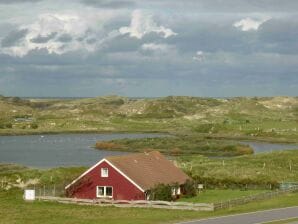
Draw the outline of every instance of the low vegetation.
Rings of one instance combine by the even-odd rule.
[[[269,191],[267,190],[251,190],[231,189],[208,189],[206,190],[201,190],[196,196],[192,197],[182,197],[179,201],[191,202],[198,203],[217,203],[230,200],[247,196],[255,195]]]
[[[40,186],[47,185],[47,186],[55,184],[57,188],[61,187],[61,189],[82,173],[87,167],[72,167],[64,168],[62,167],[43,170],[39,169],[35,169],[13,164],[0,164],[0,188],[4,188],[4,189],[8,190],[12,188],[25,188],[29,186]]]
[[[0,134],[27,134],[73,132],[165,132],[175,134],[195,134],[212,137],[260,139],[274,141],[297,142],[298,130],[297,132],[298,102],[298,97],[282,97],[248,98],[243,97],[226,99],[191,97],[170,97],[147,99],[135,99],[113,96],[84,99],[23,99],[15,97],[0,97]]]
[[[175,183],[171,184],[159,184],[150,189],[149,192],[150,192],[149,197],[150,201],[151,200],[172,201],[177,199],[177,196],[179,185],[178,183]],[[195,197],[197,194],[197,189],[196,184],[195,182],[191,180],[187,180],[185,184],[181,189],[181,192],[183,192],[184,197],[187,198]]]
[[[182,169],[183,169],[197,181],[203,184],[209,188],[243,188],[241,189],[253,188],[272,189],[278,187],[281,182],[298,182],[298,150],[291,150],[289,151],[283,151],[268,153],[263,153],[255,155],[249,155],[232,158],[209,158],[202,156],[183,156],[176,158]]]
[[[193,155],[220,156],[237,156],[247,154],[253,154],[253,150],[250,146],[246,145],[240,144],[234,141],[222,140],[211,139],[207,139],[201,136],[195,135],[178,135],[174,137],[151,138],[133,139],[121,139],[109,141],[101,141],[97,142],[95,147],[98,149],[111,150],[134,152],[141,152],[146,151],[152,149],[156,149],[165,154],[173,156],[188,155]]]

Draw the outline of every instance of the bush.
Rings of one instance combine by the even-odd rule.
[[[185,184],[184,183],[183,192],[186,197],[192,197],[196,196],[197,192],[196,186],[197,184],[192,180],[187,180]]]
[[[122,148],[121,145],[111,142],[103,141],[99,141],[97,142],[96,143],[95,148],[100,149],[118,149]]]
[[[12,124],[10,123],[8,123],[4,126],[7,128],[12,128]]]
[[[172,194],[172,186],[168,184],[159,184],[152,188],[150,189],[150,193],[149,200],[154,200],[171,201],[173,199]]]
[[[37,129],[38,127],[39,126],[35,123],[31,124],[31,126],[32,129]]]

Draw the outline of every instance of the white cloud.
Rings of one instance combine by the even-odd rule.
[[[200,61],[200,62],[204,60],[204,53],[201,51],[197,51],[195,55],[194,57],[193,55],[193,60]]]
[[[142,50],[147,51],[151,51],[166,52],[170,50],[174,49],[174,46],[166,44],[162,44],[150,43],[146,43],[141,46],[141,48]]]
[[[233,26],[243,31],[258,30],[261,25],[265,22],[269,20],[271,18],[259,19],[260,20],[254,19],[248,17],[246,18],[241,20],[234,23]]]
[[[104,22],[103,16],[97,14],[85,15],[73,13],[69,13],[53,14],[47,13],[45,14],[40,14],[36,22],[29,24],[20,26],[18,30],[28,30],[25,36],[18,41],[14,46],[6,47],[1,50],[4,53],[14,56],[23,57],[31,51],[34,50],[45,49],[50,53],[61,54],[72,51],[83,50],[91,52],[97,49],[102,42],[115,36],[112,32],[105,36],[103,35],[102,26]],[[107,14],[105,20],[110,17]]]
[[[144,35],[151,33],[156,33],[160,35],[164,38],[168,38],[168,37],[177,35],[177,33],[176,33],[169,28],[165,28],[164,26],[158,26],[154,20],[151,14],[147,14],[143,12],[140,10],[134,10],[131,17],[131,21],[130,26],[126,27],[122,27],[118,30],[122,35],[127,34],[131,35],[130,36],[130,37],[134,37],[138,39],[142,39]]]

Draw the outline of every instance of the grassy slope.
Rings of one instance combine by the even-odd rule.
[[[68,132],[72,131],[87,132],[148,132],[195,133],[211,136],[239,137],[240,136],[258,138],[272,138],[289,141],[297,141],[297,137],[298,97],[255,98],[241,98],[221,99],[190,97],[169,97],[153,99],[141,99],[135,100],[122,97],[103,97],[86,99],[70,100],[22,100],[15,98],[8,98],[0,97],[0,134],[20,134],[46,132]],[[16,122],[14,119],[18,117],[29,117],[33,119],[32,122]],[[31,123],[34,122],[38,125],[38,129],[31,129]],[[6,127],[7,123],[12,124],[12,128]]]
[[[211,159],[201,156],[186,156],[178,158],[180,164],[183,169],[187,171],[191,171],[194,176],[205,177],[211,177],[218,180],[223,179],[245,180],[246,179],[255,180],[255,182],[274,181],[281,182],[286,181],[284,182],[298,181],[298,150],[291,150],[289,151],[285,151],[259,154],[255,155],[250,155],[227,159]]]
[[[122,208],[89,206],[69,205],[46,202],[39,202],[29,203],[22,200],[21,192],[14,190],[4,192],[0,190],[0,224],[19,224],[17,223],[27,224],[42,223],[47,224],[62,223],[81,224],[86,223],[90,224],[94,223],[119,224],[137,223],[141,224],[160,223],[171,223],[179,221],[223,215],[274,208],[298,205],[298,193],[286,195],[277,198],[262,202],[253,203],[228,210],[213,212],[205,212],[183,211],[172,210],[152,209]]]
[[[47,186],[55,184],[57,188],[62,188],[68,184],[82,173],[88,168],[84,167],[79,167],[55,168],[42,170],[34,169],[18,165],[12,164],[0,164],[0,182],[7,182],[10,187],[16,186],[22,183],[26,184],[31,180],[36,180],[34,184],[42,186],[45,184]]]

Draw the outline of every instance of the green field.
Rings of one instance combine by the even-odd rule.
[[[213,189],[207,189],[209,190],[205,190],[200,193],[195,197],[187,198],[182,198],[178,200],[181,201],[189,202],[202,203],[217,203],[226,201],[247,196],[255,195],[266,192],[266,190],[245,190],[233,189],[235,190],[228,189],[224,190],[220,189],[211,190]]]
[[[50,202],[24,202],[22,198],[22,192],[18,190],[12,190],[8,191],[0,191],[0,224],[33,224],[37,223],[52,224],[61,223],[65,224],[69,223],[74,224],[87,224],[97,223],[116,224],[136,223],[140,224],[161,223],[174,223],[174,222],[222,215],[226,215],[246,212],[274,208],[298,205],[298,193],[281,196],[277,198],[261,202],[252,203],[234,208],[213,212],[206,212],[184,211],[177,210],[155,209],[123,208],[76,205],[69,205]]]

